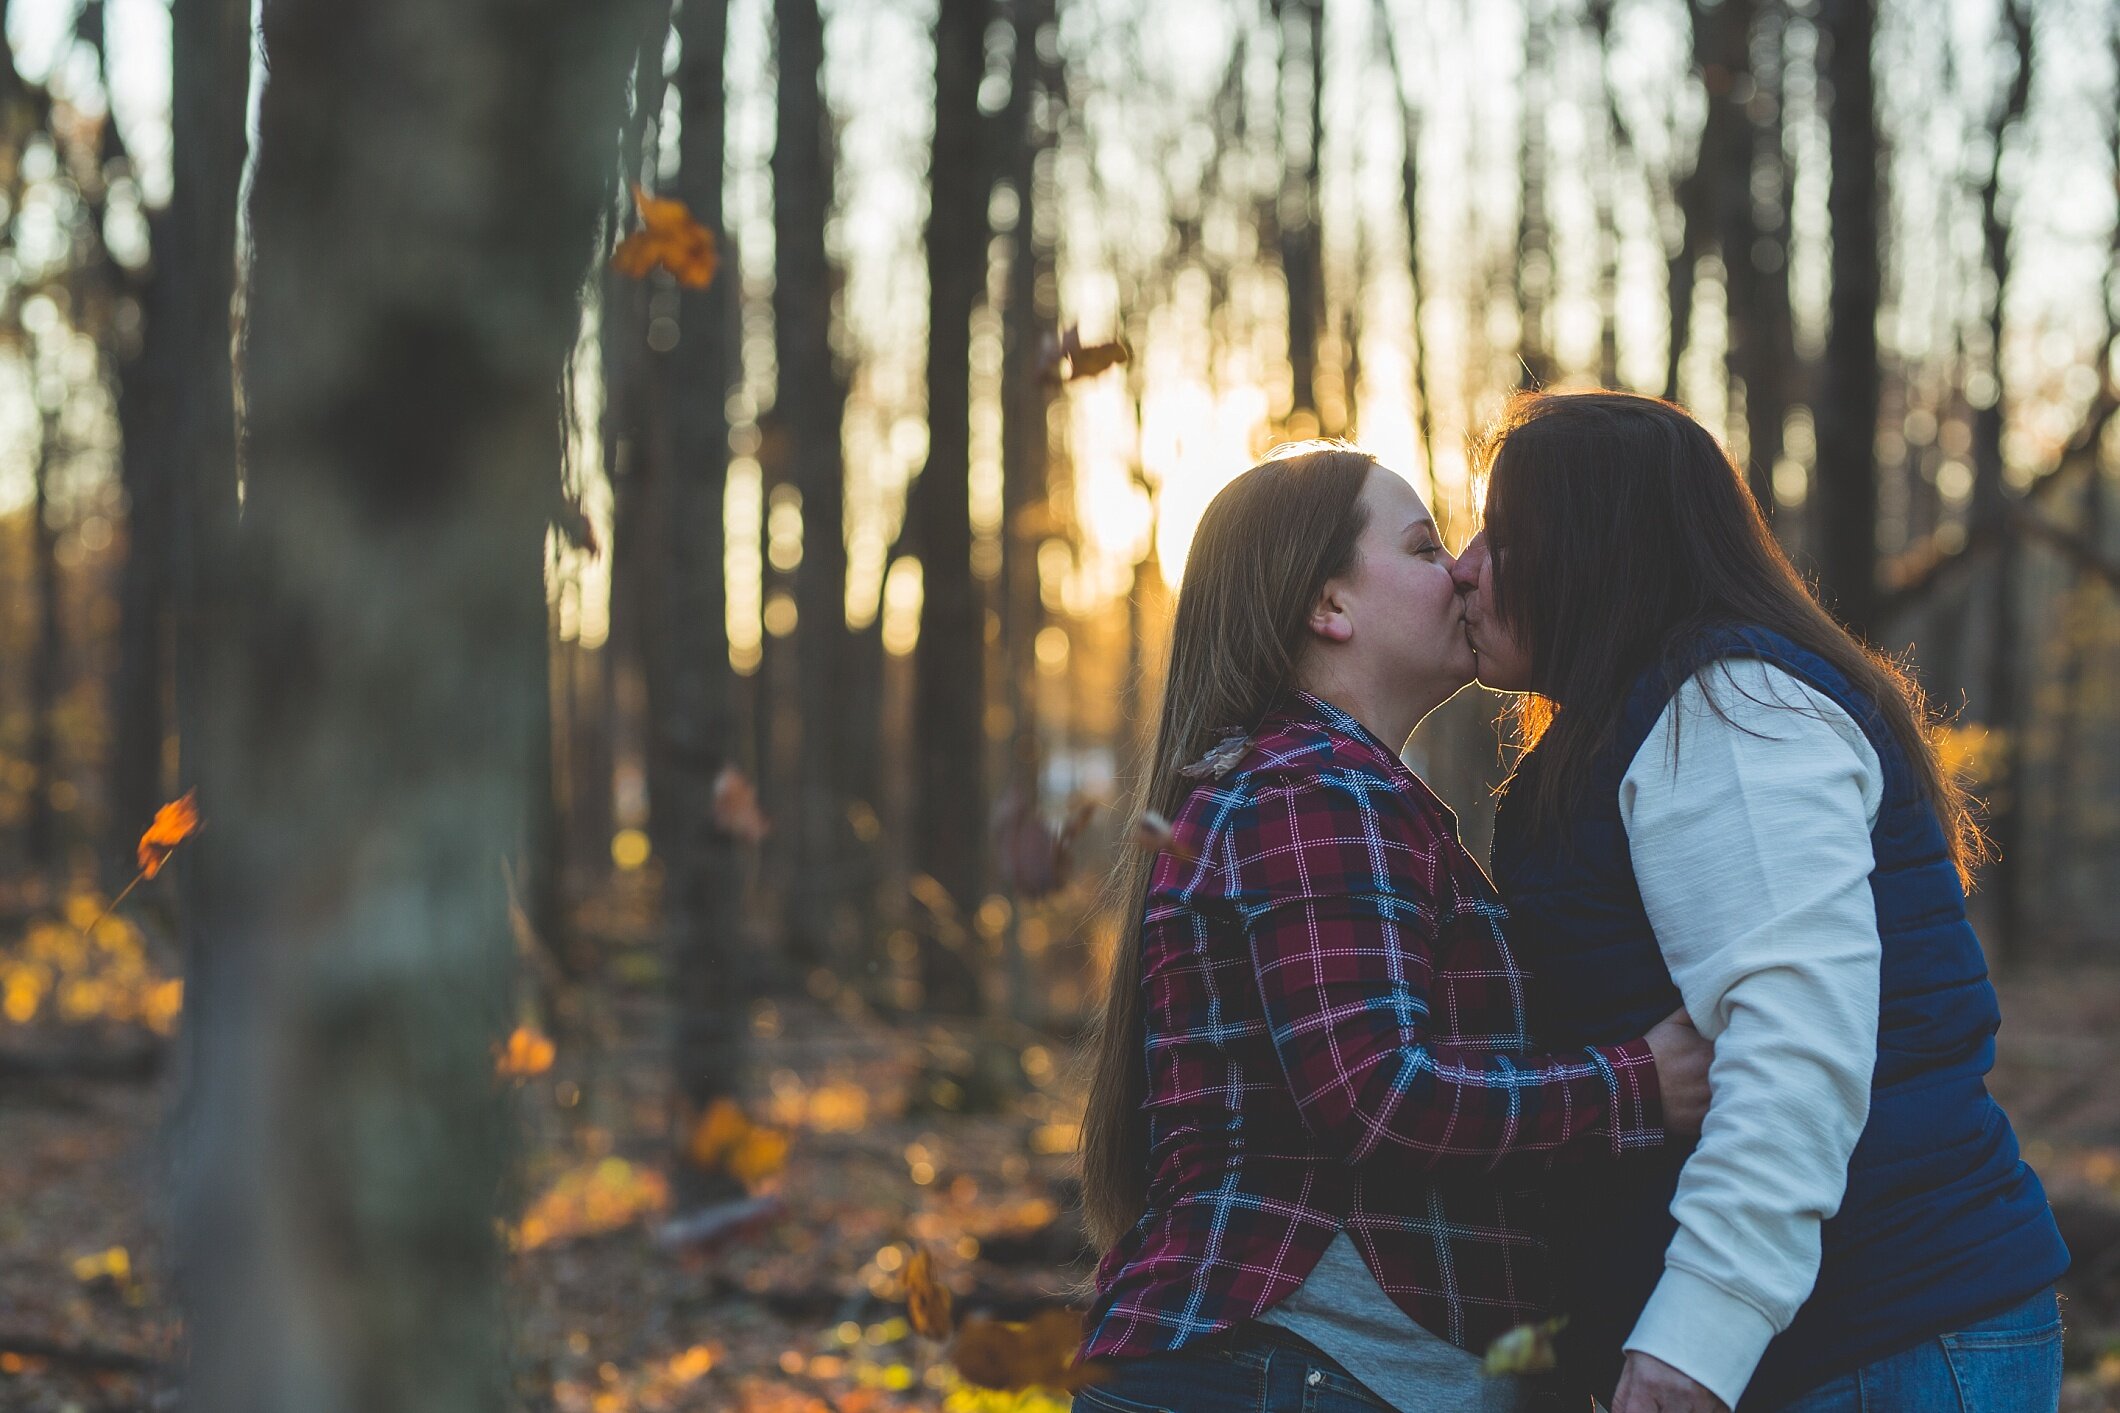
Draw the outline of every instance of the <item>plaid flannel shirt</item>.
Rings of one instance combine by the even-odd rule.
[[[1390,1299],[1429,1331],[1475,1351],[1509,1328],[1541,1316],[1548,1295],[1539,1184],[1555,1162],[1653,1148],[1664,1141],[1653,1059],[1644,1043],[1535,1055],[1525,1028],[1527,978],[1506,940],[1506,913],[1484,873],[1458,841],[1454,816],[1404,764],[1351,716],[1300,693],[1260,725],[1227,772],[1195,789],[1172,824],[1178,845],[1157,858],[1143,922],[1150,1182],[1144,1215],[1102,1260],[1083,1358],[1165,1353],[1266,1311],[1298,1287],[1343,1227]]]

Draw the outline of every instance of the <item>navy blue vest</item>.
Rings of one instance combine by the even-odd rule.
[[[1744,1410],[1771,1408],[1816,1384],[2024,1299],[2055,1281],[2069,1261],[2037,1176],[2022,1162],[2009,1121],[1985,1089],[2000,1013],[1942,829],[1888,727],[1869,701],[1823,659],[1764,629],[1741,627],[1705,633],[1671,667],[1654,667],[1637,681],[1564,839],[1532,841],[1521,787],[1540,767],[1535,749],[1497,812],[1493,872],[1511,911],[1511,942],[1532,975],[1532,1035],[1545,1050],[1614,1043],[1639,1036],[1681,1003],[1641,903],[1617,800],[1620,781],[1672,695],[1671,686],[1720,656],[1755,656],[1790,672],[1839,704],[1865,730],[1884,771],[1884,799],[1871,837],[1877,862],[1870,878],[1883,942],[1879,1049],[1868,1121],[1853,1156],[1841,1210],[1823,1226],[1820,1278],[1792,1325],[1771,1344],[1741,1404]],[[1571,1317],[1562,1337],[1563,1367],[1608,1402],[1621,1368],[1622,1346],[1658,1280],[1675,1223],[1667,1212],[1688,1147],[1681,1145],[1625,1161],[1572,1167],[1553,1182],[1553,1239],[1561,1308]]]

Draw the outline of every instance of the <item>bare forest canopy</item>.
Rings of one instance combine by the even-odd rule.
[[[1916,668],[1996,847],[1975,902],[1997,965],[2114,963],[2120,924],[2120,10],[2095,0],[533,0],[0,0],[0,1084],[169,1076],[166,1310],[115,1244],[70,1278],[167,1317],[107,1374],[183,1383],[195,1407],[494,1407],[510,1385],[544,1407],[698,1407],[728,1349],[688,1339],[608,1405],[506,1319],[541,1251],[650,1222],[663,1260],[737,1304],[782,1288],[773,1263],[730,1254],[782,1221],[830,1135],[1013,1117],[991,1175],[954,1189],[931,1130],[890,1147],[918,1198],[844,1261],[843,1318],[813,1291],[781,1314],[855,1336],[780,1373],[826,1383],[889,1368],[868,1301],[914,1301],[956,1360],[855,1381],[881,1406],[1062,1381],[1053,1324],[998,1333],[936,1311],[936,1250],[1016,1240],[1062,1271],[1077,1095],[1066,1067],[1113,930],[1098,884],[1137,832],[1129,805],[1192,530],[1214,491],[1282,440],[1353,437],[1428,496],[1453,547],[1475,531],[1482,490],[1467,448],[1516,387],[1620,386],[1677,399],[1728,445],[1785,545],[1845,621]],[[1477,690],[1431,717],[1409,750],[1482,849],[1508,740]],[[0,1317],[0,1381],[69,1367],[68,1340]],[[1036,1315],[1025,1285],[986,1311]]]

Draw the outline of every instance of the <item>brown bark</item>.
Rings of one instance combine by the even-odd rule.
[[[692,1207],[730,1195],[728,1179],[701,1171],[682,1158],[691,1127],[714,1101],[734,1092],[754,969],[748,964],[742,903],[745,868],[735,840],[715,824],[715,780],[731,764],[737,735],[727,639],[722,518],[728,435],[725,406],[735,375],[735,258],[726,250],[724,270],[706,290],[686,290],[678,301],[678,341],[667,353],[651,354],[651,419],[660,431],[650,457],[646,520],[647,608],[643,622],[650,724],[649,787],[653,835],[663,868],[663,918],[674,1008],[672,1063],[678,1099],[672,1114],[679,1205]],[[676,194],[710,229],[722,230],[726,116],[723,74],[727,27],[727,0],[690,0],[679,9],[681,157]]]
[[[915,866],[938,882],[964,915],[979,904],[984,885],[984,603],[970,569],[969,456],[969,322],[985,286],[987,224],[977,91],[983,69],[987,0],[942,0],[936,24],[936,119],[930,170],[931,198],[926,240],[930,293],[927,376],[929,442],[927,463],[910,497],[908,521],[922,565],[924,597],[915,667]],[[977,1004],[977,985],[967,959],[937,944],[925,952],[927,1002],[938,1009],[969,1013]]]
[[[776,272],[774,304],[778,373],[775,419],[784,439],[781,469],[801,497],[803,549],[792,588],[797,610],[795,719],[800,730],[788,824],[795,846],[786,920],[790,959],[800,967],[815,966],[836,957],[847,904],[845,868],[848,840],[843,756],[853,732],[844,718],[847,704],[843,670],[849,653],[845,609],[844,480],[841,439],[845,392],[831,344],[833,294],[839,283],[824,242],[834,185],[831,133],[822,92],[824,29],[816,0],[775,0],[778,47],[778,133],[773,160]]]
[[[623,86],[627,9],[597,0],[475,0],[439,8],[418,0],[276,0],[263,14],[272,77],[261,101],[245,387],[249,472],[227,595],[210,629],[228,647],[205,663],[201,860],[215,982],[213,1023],[199,1039],[197,1093],[177,1227],[188,1248],[189,1405],[232,1413],[340,1407],[459,1413],[510,1407],[496,1227],[508,1127],[489,1048],[509,1023],[513,955],[501,870],[527,815],[543,676],[542,549],[557,447],[557,398]]]
[[[1828,132],[1832,169],[1827,201],[1832,238],[1830,324],[1816,418],[1818,451],[1813,496],[1822,595],[1846,625],[1865,638],[1876,631],[1877,499],[1874,450],[1881,392],[1876,327],[1880,293],[1879,167],[1871,50],[1875,28],[1875,0],[1823,0],[1820,17],[1822,45],[1829,46],[1825,74],[1832,87]]]

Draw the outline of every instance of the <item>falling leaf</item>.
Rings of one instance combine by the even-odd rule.
[[[1119,340],[1084,346],[1077,326],[1070,326],[1046,351],[1042,371],[1047,380],[1066,382],[1094,376],[1130,359],[1130,350]]]
[[[578,494],[561,497],[553,516],[553,525],[571,546],[599,559],[602,554],[602,547],[595,525],[586,512],[581,498]]]
[[[932,1255],[926,1246],[917,1244],[907,1264],[904,1277],[909,1319],[914,1330],[924,1336],[938,1340],[948,1338],[952,1328],[952,1294],[936,1275]]]
[[[176,847],[190,837],[200,827],[196,803],[196,789],[192,789],[178,799],[162,806],[138,842],[137,857],[142,876],[149,879],[156,877]]]
[[[996,853],[1006,882],[1020,899],[1033,902],[1059,891],[1067,884],[1071,868],[1073,847],[1100,807],[1096,801],[1077,802],[1057,827],[1036,810],[1010,800],[998,813],[995,829]]]
[[[612,266],[622,274],[641,279],[659,264],[687,288],[704,289],[713,281],[718,265],[718,249],[714,233],[699,223],[681,200],[651,197],[636,184],[632,190],[643,227],[626,236],[612,256]]]
[[[1149,853],[1168,853],[1180,864],[1196,863],[1199,856],[1176,837],[1170,822],[1155,810],[1144,810],[1135,824],[1131,836],[1132,843]]]
[[[1487,1348],[1482,1369],[1488,1375],[1519,1375],[1550,1371],[1557,1367],[1555,1337],[1567,1323],[1567,1316],[1561,1316],[1541,1323],[1520,1325],[1502,1334]]]
[[[964,1320],[951,1351],[951,1360],[964,1381],[991,1389],[1017,1391],[1039,1386],[1070,1391],[1095,1381],[1103,1372],[1101,1365],[1073,1363],[1084,1331],[1079,1313],[1062,1307],[1039,1312],[1026,1322],[1007,1322],[971,1317]]]
[[[525,1079],[547,1072],[554,1061],[557,1052],[554,1042],[533,1027],[517,1026],[501,1049],[496,1062],[496,1073],[502,1078]]]
[[[755,788],[745,775],[733,765],[724,765],[714,781],[711,810],[714,821],[723,832],[753,845],[760,843],[770,833],[771,823],[761,811]]]

